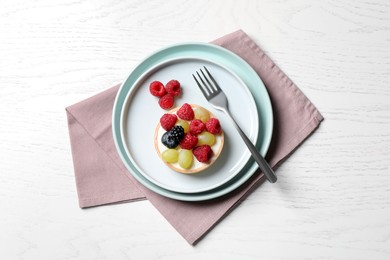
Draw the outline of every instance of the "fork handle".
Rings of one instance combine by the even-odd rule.
[[[269,165],[262,155],[259,152],[255,146],[242,130],[228,111],[224,111],[229,117],[233,123],[233,124],[249,149],[254,159],[257,163],[269,182],[274,183],[278,180],[273,170]]]

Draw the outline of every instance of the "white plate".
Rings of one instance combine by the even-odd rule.
[[[144,72],[133,85],[126,98],[122,109],[121,126],[120,131],[127,155],[140,174],[153,184],[170,191],[182,193],[198,193],[212,190],[226,183],[236,176],[247,163],[251,155],[238,133],[229,120],[223,113],[214,109],[206,100],[198,88],[192,76],[200,68],[206,66],[224,91],[229,101],[229,108],[234,117],[253,143],[257,142],[259,127],[259,118],[256,104],[251,93],[243,81],[231,70],[217,63],[203,59],[181,57],[164,61]],[[149,91],[149,84],[156,80],[166,83],[173,78],[181,83],[183,94],[175,99],[175,106],[180,106],[185,103],[192,103],[200,105],[213,112],[220,121],[225,135],[225,142],[223,150],[216,162],[207,169],[197,174],[189,175],[176,172],[166,166],[155,151],[154,142],[154,134],[155,128],[161,116],[167,112],[159,107],[157,98],[151,95]]]

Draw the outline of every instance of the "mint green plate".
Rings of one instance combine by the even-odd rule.
[[[224,149],[225,155],[218,157],[220,168],[215,165],[215,173],[202,173],[192,177],[184,176],[179,173],[165,173],[167,167],[159,167],[160,160],[149,143],[153,141],[147,129],[153,129],[159,118],[163,113],[153,96],[147,94],[148,80],[172,79],[178,76],[185,85],[183,89],[183,94],[177,105],[180,105],[185,102],[191,103],[195,102],[212,110],[196,86],[189,81],[193,67],[193,73],[203,64],[215,68],[216,74],[221,67],[220,80],[222,81],[232,76],[226,83],[231,83],[236,87],[224,89],[232,93],[227,93],[232,106],[233,113],[235,112],[248,136],[256,145],[260,152],[265,156],[272,138],[273,120],[272,106],[267,91],[257,73],[242,59],[233,53],[223,48],[211,44],[197,43],[187,43],[168,47],[154,53],[141,62],[130,74],[119,90],[114,104],[112,128],[115,144],[119,155],[132,176],[146,187],[157,193],[170,198],[187,201],[199,201],[212,199],[221,196],[234,190],[250,178],[257,169],[257,165],[252,159],[238,136],[228,128],[228,124],[223,124],[231,144],[229,148]],[[223,115],[216,111],[212,111],[223,122]],[[141,131],[135,131],[134,127],[146,128],[145,134]],[[229,174],[230,166],[240,166]],[[146,124],[139,126],[134,124],[141,121]],[[138,138],[144,138],[146,143],[140,142]],[[161,175],[153,170],[161,170]],[[148,165],[154,163],[155,167]],[[149,111],[158,111],[158,115],[154,112]],[[233,148],[239,149],[238,153]],[[234,83],[234,77],[238,79]],[[131,114],[129,120],[127,114]],[[213,171],[212,166],[209,172]],[[185,67],[190,67],[186,71]],[[159,162],[154,162],[155,158]]]

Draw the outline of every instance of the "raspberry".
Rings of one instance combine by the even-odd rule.
[[[207,162],[212,157],[213,153],[210,146],[208,145],[202,145],[197,147],[196,146],[193,150],[193,153],[196,158],[199,162]]]
[[[159,99],[159,103],[160,107],[166,110],[167,109],[169,109],[173,107],[174,103],[174,97],[170,94],[166,94]]]
[[[159,81],[152,81],[154,82],[150,83],[149,89],[150,93],[154,96],[160,97],[164,96],[167,92],[163,84]]]
[[[221,127],[219,120],[216,118],[210,118],[205,124],[207,131],[213,134],[217,134],[221,133],[222,130]]]
[[[179,81],[175,80],[170,80],[166,85],[165,87],[167,92],[175,97],[179,95],[181,93],[181,89]]]
[[[164,114],[160,119],[161,127],[167,131],[171,130],[175,125],[178,119],[176,115],[175,114],[171,114],[167,113],[168,114]]]
[[[195,119],[190,122],[190,133],[194,135],[197,135],[201,133],[205,129],[205,125],[202,121],[198,119]]]
[[[190,121],[191,120],[194,118],[194,112],[192,108],[188,103],[184,103],[179,109],[177,112],[178,117],[184,120]]]
[[[196,136],[189,133],[188,133],[186,134],[185,134],[183,139],[181,140],[179,144],[182,149],[186,149],[190,150],[195,147],[198,141],[198,138]]]

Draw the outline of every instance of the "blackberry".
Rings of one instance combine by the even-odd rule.
[[[184,137],[184,128],[182,126],[178,125],[176,126],[175,126],[168,132],[171,132],[171,138],[176,140],[179,141]]]
[[[184,135],[184,128],[181,126],[176,126],[171,129],[171,130],[164,133],[161,138],[161,141],[166,147],[171,149],[176,147],[178,146],[181,139],[183,139]]]

